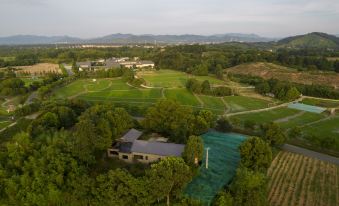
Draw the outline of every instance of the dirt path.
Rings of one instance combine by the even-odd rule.
[[[223,97],[220,97],[221,100],[225,106],[225,112],[224,113],[225,115],[231,111],[231,109],[227,102],[225,101]]]
[[[314,158],[327,162],[334,164],[339,165],[339,158],[338,158],[328,155],[316,152],[310,150],[295,146],[287,144],[286,144],[282,146],[282,149],[287,151],[295,153],[304,155],[308,157]]]
[[[275,122],[277,123],[286,122],[290,120],[298,117],[301,116],[307,112],[301,111],[303,112],[300,112],[296,114],[282,118],[274,121]]]
[[[199,102],[202,108],[203,106],[204,108],[204,103],[197,94],[193,93],[193,94],[195,97]]]

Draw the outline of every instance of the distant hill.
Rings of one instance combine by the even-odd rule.
[[[148,34],[142,35],[126,34],[122,34],[118,33],[101,37],[89,39],[83,39],[74,37],[64,36],[54,36],[50,37],[46,36],[24,35],[20,35],[5,37],[0,37],[0,45],[21,45],[44,44],[67,43],[71,44],[78,43],[112,44],[150,43],[155,43],[176,44],[199,43],[212,43],[235,42],[268,42],[276,39],[262,37],[255,34],[236,34],[238,33],[222,34],[205,36],[201,35],[193,35],[189,34],[185,35],[156,35]]]
[[[0,45],[15,45],[34,44],[46,44],[65,43],[76,43],[82,41],[80,38],[71,37],[67,36],[55,36],[49,37],[45,36],[27,35],[16,35],[14,36],[4,37],[0,37]]]
[[[317,32],[313,32],[308,34],[295,36],[286,38],[279,41],[278,40],[278,45],[282,47],[301,48],[339,48],[339,38],[333,35],[331,35],[324,33]]]

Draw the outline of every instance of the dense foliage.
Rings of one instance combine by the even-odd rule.
[[[175,142],[184,143],[187,141],[187,137],[191,135],[199,135],[207,131],[209,128],[214,127],[214,115],[210,111],[206,111],[202,110],[197,113],[193,113],[192,109],[181,105],[177,102],[172,100],[160,100],[153,107],[149,108],[145,116],[145,120],[143,121],[143,125],[147,130],[152,131],[158,132],[167,136],[169,136],[171,141]]]

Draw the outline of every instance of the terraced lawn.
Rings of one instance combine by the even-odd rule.
[[[151,102],[151,103],[155,102],[161,98],[162,97],[161,90],[162,89],[132,89],[128,90],[117,90],[98,92],[92,92],[84,94],[79,96],[79,98],[90,101],[101,101],[122,102],[126,102],[128,103],[133,102],[137,103],[138,102],[142,103],[143,102]]]
[[[338,138],[339,140],[339,115],[336,116],[323,121],[303,127],[303,131],[309,134],[310,134],[321,137],[326,137],[333,136]]]
[[[126,90],[133,89],[132,87],[128,86],[125,82],[120,79],[97,79],[96,82],[93,82],[93,79],[81,79],[75,81],[68,85],[59,89],[54,93],[54,97],[59,98],[67,98],[76,95],[80,93],[89,92],[109,91],[118,90]]]
[[[224,112],[226,107],[221,99],[221,98],[210,96],[200,95],[199,97],[202,101],[204,104],[204,108],[211,110],[216,111]]]
[[[301,111],[287,108],[279,108],[277,109],[271,110],[262,112],[252,113],[237,115],[231,117],[231,121],[237,119],[241,121],[239,122],[243,122],[247,120],[255,122],[258,124],[265,123],[273,122],[273,121],[295,115]]]
[[[245,111],[252,110],[260,109],[268,107],[270,102],[265,100],[259,99],[243,96],[226,96],[228,97],[224,97],[224,99],[227,103],[230,108],[230,113]]]
[[[164,91],[166,99],[172,99],[177,101],[183,105],[193,106],[197,106],[195,107],[201,106],[201,105],[194,95],[192,93],[185,89],[167,89]]]
[[[298,116],[294,118],[288,119],[288,121],[279,123],[281,127],[287,129],[292,128],[296,126],[302,126],[309,123],[317,121],[326,117],[322,114],[318,114],[309,112],[305,112],[300,116]]]

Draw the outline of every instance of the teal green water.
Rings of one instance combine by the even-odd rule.
[[[203,163],[199,169],[199,173],[188,185],[185,190],[185,194],[192,198],[199,200],[205,203],[210,204],[217,193],[226,185],[230,182],[235,174],[238,165],[240,161],[240,155],[238,149],[239,145],[247,138],[243,135],[232,133],[221,133],[212,131],[202,135],[204,146],[205,151],[204,152]],[[208,169],[206,169],[206,148],[209,148]]]

